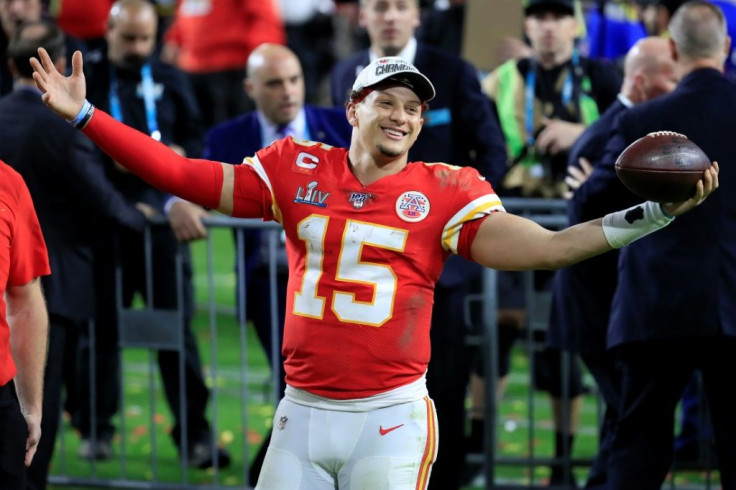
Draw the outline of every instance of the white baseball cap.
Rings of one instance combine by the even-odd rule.
[[[415,66],[399,57],[385,57],[378,58],[365,67],[358,75],[352,87],[353,92],[361,92],[365,89],[376,85],[385,81],[392,81],[408,87],[416,93],[423,102],[432,100],[435,96],[435,90],[432,84],[427,77],[417,70]]]

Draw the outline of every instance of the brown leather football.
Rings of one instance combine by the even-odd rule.
[[[661,131],[646,135],[630,144],[620,155],[615,163],[616,172],[623,184],[631,191],[644,199],[659,202],[674,202],[686,200],[694,194],[697,182],[703,178],[703,172],[711,165],[711,161],[699,147],[684,135],[668,131]]]

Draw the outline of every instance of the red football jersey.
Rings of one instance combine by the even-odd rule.
[[[401,171],[364,187],[349,170],[347,150],[309,141],[286,138],[260,151],[235,170],[235,215],[253,215],[258,207],[263,218],[279,220],[285,229],[290,274],[288,288],[283,346],[287,384],[318,395],[336,399],[362,398],[392,390],[417,380],[426,370],[430,354],[429,332],[434,287],[448,254],[458,252],[458,242],[463,224],[503,209],[491,186],[474,168],[411,162]],[[253,193],[258,184],[262,190],[260,197]]]

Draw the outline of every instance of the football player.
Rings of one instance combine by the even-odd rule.
[[[249,157],[240,166],[181,157],[153,139],[122,124],[86,101],[81,52],[73,55],[73,72],[68,78],[57,72],[44,50],[39,50],[40,60],[32,59],[35,79],[47,106],[76,126],[119,163],[166,192],[237,217],[257,217],[282,223],[285,232],[290,273],[283,345],[287,388],[274,416],[273,433],[257,488],[272,489],[397,488],[425,488],[436,456],[437,426],[434,408],[425,386],[425,373],[430,354],[429,328],[434,286],[447,256],[456,253],[488,267],[510,270],[559,268],[621,246],[663,227],[704,200],[718,186],[717,163],[706,171],[693,196],[686,201],[662,205],[650,202],[554,233],[527,219],[506,213],[491,185],[475,169],[438,163],[408,162],[407,153],[422,129],[422,116],[435,93],[432,83],[412,65],[397,57],[378,58],[358,73],[345,114],[353,129],[349,149],[286,137]]]

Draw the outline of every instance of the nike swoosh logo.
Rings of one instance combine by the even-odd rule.
[[[396,426],[385,429],[384,430],[382,426],[379,426],[379,432],[382,437],[390,432],[395,430],[403,426],[405,424],[401,424]]]

